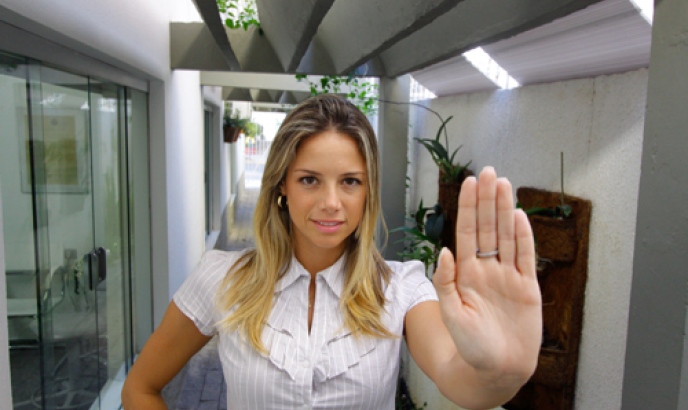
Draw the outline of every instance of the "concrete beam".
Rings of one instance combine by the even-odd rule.
[[[222,99],[230,101],[238,101],[281,104],[297,104],[311,96],[310,92],[296,91],[281,91],[273,90],[269,91],[264,89],[247,88],[239,87],[222,87]]]
[[[246,101],[250,102],[253,101],[253,97],[251,96],[250,89],[246,88],[230,88],[227,90],[223,89],[222,97],[223,95],[223,100],[240,101]]]
[[[268,90],[262,89],[252,89],[251,88],[250,93],[252,97],[252,101],[257,102],[276,102],[279,101],[275,98],[273,96]]]
[[[261,26],[267,39],[272,45],[285,72],[294,72],[300,63],[317,31],[322,20],[330,9],[335,0],[303,0],[279,1],[257,0],[257,6],[261,22]]]
[[[284,104],[298,104],[311,96],[312,95],[308,92],[286,91],[282,96],[279,101],[279,103]]]
[[[170,56],[172,69],[216,70],[220,70],[231,71],[224,54],[220,49],[207,26],[203,23],[176,23],[174,22],[170,24],[170,38],[171,45]]]
[[[249,72],[260,72],[279,73],[284,72],[272,45],[270,43],[266,36],[260,34],[259,30],[256,26],[251,26],[246,30],[225,28],[226,35],[236,56],[242,71]]]
[[[227,36],[224,24],[221,20],[216,0],[193,0],[197,7],[198,11],[215,41],[217,46],[221,51],[228,65],[232,71],[239,71],[241,68]],[[170,46],[174,47],[174,43]]]
[[[584,8],[602,0],[511,0],[507,2],[500,0],[466,0],[428,25],[383,51],[380,55],[388,76],[393,77],[421,69],[461,54],[478,46],[491,43],[539,26]]]
[[[297,100],[293,93],[289,91],[285,91],[282,95],[279,100],[279,103],[284,104],[294,104],[294,105],[299,103],[299,100]]]
[[[386,48],[430,23],[439,16],[447,12],[457,4],[460,0],[427,0],[423,1],[403,0],[348,0],[336,2],[324,19],[318,31],[318,35],[326,49],[330,52],[337,74],[348,74]]]
[[[328,51],[323,45],[321,40],[317,34],[313,39],[305,54],[295,72],[311,75],[337,75],[338,73]],[[383,77],[386,73],[382,61],[376,56],[353,70],[354,75]]]
[[[307,83],[297,81],[295,75],[291,74],[244,73],[226,72],[202,71],[200,78],[201,85],[212,86],[234,87],[247,88],[259,88],[269,90],[285,90],[309,92],[309,87]]]
[[[282,90],[265,90],[269,96],[271,102],[277,102],[281,96],[283,92]]]
[[[311,42],[306,51],[296,70],[297,73],[309,74],[315,74],[332,75],[336,73],[336,70],[329,53],[323,45],[319,37],[316,35]]]

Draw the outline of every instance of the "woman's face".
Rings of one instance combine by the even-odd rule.
[[[358,228],[365,207],[367,178],[365,161],[354,139],[345,134],[334,131],[326,131],[307,138],[301,142],[294,159],[287,170],[285,179],[280,192],[288,197],[288,206],[295,243],[294,248],[296,256],[300,261],[315,257],[319,258],[336,259],[344,252],[347,238]]]

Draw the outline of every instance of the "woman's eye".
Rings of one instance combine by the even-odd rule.
[[[300,182],[305,185],[312,185],[316,183],[317,181],[315,177],[311,176],[306,176],[301,178],[300,177]]]
[[[347,178],[343,180],[344,185],[351,186],[361,185],[362,183],[363,182],[359,179],[355,178]]]

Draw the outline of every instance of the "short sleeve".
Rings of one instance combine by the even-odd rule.
[[[217,309],[215,303],[215,297],[218,287],[232,265],[239,257],[241,253],[213,250],[205,253],[197,266],[175,294],[173,298],[174,303],[185,315],[191,319],[202,334],[210,336],[216,332],[216,324],[218,320]]]
[[[407,312],[419,303],[427,301],[437,301],[438,297],[434,286],[426,276],[424,265],[419,261],[414,260],[406,262],[387,262],[394,273],[390,284],[393,289],[391,293],[396,300],[397,305],[405,312]]]

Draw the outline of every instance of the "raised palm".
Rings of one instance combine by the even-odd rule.
[[[497,178],[493,169],[488,167],[481,172],[478,180],[471,177],[464,182],[459,199],[459,211],[457,219],[455,257],[446,248],[440,255],[439,264],[433,279],[438,292],[443,320],[463,360],[478,370],[506,373],[522,369],[524,363],[535,363],[542,336],[541,298],[535,270],[534,242],[531,228],[524,212],[514,209],[511,184],[504,178]],[[496,250],[498,255],[488,256]]]

